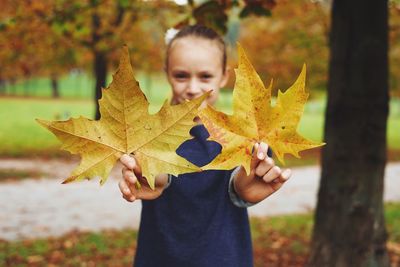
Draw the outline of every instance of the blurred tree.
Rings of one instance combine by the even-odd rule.
[[[399,76],[400,70],[400,1],[396,0],[397,1],[390,1],[389,32],[389,45],[390,49],[389,53],[390,69],[389,67],[390,74],[390,78],[389,83],[392,96],[400,98],[400,74]]]
[[[93,58],[93,62],[92,66],[95,79],[95,101],[96,105],[95,118],[99,120],[100,114],[97,100],[101,98],[101,88],[106,87],[107,70],[109,62],[108,54],[117,48],[122,46],[121,33],[129,27],[135,22],[137,18],[135,12],[135,1],[101,1],[97,0],[77,1],[65,1],[49,1],[48,4],[53,13],[49,16],[44,16],[40,13],[36,14],[44,19],[52,28],[59,35],[72,41],[76,48],[83,47],[87,48],[90,52]]]
[[[383,214],[383,201],[384,173],[386,161],[386,132],[388,109],[388,1],[375,0],[367,1],[358,1],[334,0],[332,10],[332,27],[330,35],[330,52],[328,95],[328,102],[325,119],[325,141],[327,145],[323,148],[321,181],[318,196],[311,250],[308,266],[342,266],[355,267],[390,266],[386,246],[387,236]]]
[[[174,28],[179,28],[185,25],[196,23],[204,25],[214,29],[221,34],[226,34],[228,30],[227,24],[229,15],[233,9],[237,8],[240,9],[239,13],[239,17],[242,18],[248,17],[252,15],[257,16],[271,16],[271,11],[275,5],[275,0],[211,0],[203,1],[198,4],[193,0],[188,0],[188,5],[187,16],[176,24]]]
[[[268,19],[262,18],[255,18],[243,20],[240,30],[240,42],[246,49],[247,53],[255,67],[264,81],[274,78],[274,90],[287,88],[294,82],[294,78],[299,73],[303,63],[307,63],[307,72],[312,74],[307,76],[307,83],[309,88],[316,89],[326,89],[328,52],[328,16],[322,9],[320,4],[315,2],[298,0],[291,1],[281,0],[274,9],[274,16]]]
[[[146,20],[162,20],[166,18],[154,15],[157,14],[165,14],[157,11],[164,9],[171,9],[177,6],[169,1],[156,0],[152,1],[126,0],[93,0],[81,1],[61,0],[54,3],[54,15],[46,20],[60,34],[74,42],[78,46],[88,48],[93,58],[93,72],[95,79],[95,96],[96,109],[95,118],[99,120],[100,114],[97,100],[101,98],[101,88],[105,88],[109,63],[118,48],[121,48],[123,44],[127,44],[130,49],[135,51],[135,55],[145,55],[152,57],[152,63],[157,62],[162,62],[160,49],[156,49],[155,44],[160,42],[162,34],[158,33],[156,28],[146,32],[143,29]],[[141,66],[145,66],[145,70],[149,71],[160,64],[149,64],[148,58],[141,60],[136,60]]]
[[[156,22],[164,22],[169,14],[167,10],[177,8],[177,5],[168,1],[159,0],[151,1],[127,0],[103,0],[69,1],[63,0],[25,1],[18,3],[8,0],[4,0],[9,14],[0,17],[1,38],[5,40],[7,49],[0,51],[0,59],[4,59],[8,66],[22,66],[14,69],[15,77],[21,77],[21,73],[15,73],[17,69],[21,69],[25,77],[42,74],[47,75],[51,78],[53,87],[53,95],[57,96],[57,77],[74,67],[86,68],[91,65],[95,80],[95,103],[101,96],[101,89],[106,86],[107,71],[110,63],[114,63],[119,57],[119,48],[126,44],[134,51],[135,57],[134,65],[139,67],[148,72],[162,70],[162,50],[159,43],[164,44],[163,39],[165,28],[159,27],[149,28],[148,24],[152,25]],[[99,118],[98,105],[95,118]],[[0,73],[0,77],[5,77],[5,73]]]
[[[42,14],[50,12],[42,2],[35,2],[25,1],[18,4],[12,1],[5,1],[4,9],[0,9],[0,30],[2,42],[2,49],[0,49],[0,60],[8,67],[2,69],[0,74],[5,80],[12,81],[22,77],[28,79],[34,76],[52,76],[52,81],[53,89],[52,93],[55,98],[59,96],[57,81],[57,77],[64,71],[77,65],[75,51],[69,42],[64,38],[54,35],[51,29],[40,19],[35,15],[38,11]],[[26,91],[25,94],[30,94],[30,92]],[[26,86],[26,90],[30,87]]]

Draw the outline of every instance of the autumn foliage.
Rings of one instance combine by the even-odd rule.
[[[237,166],[243,165],[247,172],[250,172],[251,151],[255,143],[263,141],[269,145],[282,163],[285,152],[299,157],[299,151],[320,146],[323,144],[307,140],[296,132],[308,94],[305,90],[305,66],[295,84],[284,93],[279,93],[276,105],[271,107],[271,85],[267,90],[239,44],[239,66],[236,72],[236,82],[234,90],[234,114],[230,116],[215,110],[209,106],[198,113],[198,109],[210,92],[203,94],[201,97],[172,106],[166,101],[158,113],[150,115],[148,110],[149,104],[138,83],[134,78],[127,47],[124,48],[119,67],[110,86],[103,90],[103,97],[99,101],[101,118],[95,121],[82,117],[65,121],[51,121],[37,120],[40,124],[54,133],[63,144],[62,148],[74,154],[79,154],[82,159],[80,164],[63,183],[99,176],[103,185],[112,168],[123,154],[133,154],[140,164],[142,173],[153,190],[157,174],[168,173],[176,176],[183,173],[200,171],[200,169],[175,153],[176,149],[189,137],[189,129],[195,125],[194,119],[198,114],[208,130],[212,139],[222,144],[222,151],[213,161],[201,169],[232,169]]]
[[[245,54],[243,48],[238,45],[239,65],[236,71],[236,81],[233,93],[233,115],[228,115],[215,110],[210,106],[200,112],[200,117],[210,133],[211,139],[218,142],[222,145],[222,152],[209,164],[202,169],[232,169],[238,166],[243,165],[247,173],[250,173],[251,152],[255,143],[263,141],[269,145],[278,159],[283,163],[285,152],[300,158],[298,152],[323,145],[322,143],[314,142],[306,139],[296,132],[309,94],[305,90],[305,66],[296,82],[287,90],[283,93],[279,92],[276,104],[271,106],[272,92],[272,83],[266,88]]]
[[[132,153],[140,163],[141,170],[150,187],[154,189],[155,181],[155,176],[161,173],[169,173],[175,175],[183,173],[199,171],[199,168],[177,155],[175,151],[182,142],[190,138],[189,131],[195,124],[193,120],[197,114],[197,109],[208,94],[193,100],[172,106],[166,101],[158,113],[150,115],[148,110],[149,104],[138,83],[134,78],[127,47],[125,47],[122,54],[119,68],[114,76],[113,81],[109,87],[103,90],[103,97],[99,102],[101,119],[95,121],[82,117],[65,121],[50,122],[38,119],[39,123],[54,133],[63,144],[62,148],[74,154],[79,154],[82,159],[80,164],[64,182],[65,183],[86,178],[89,179],[97,176],[101,177],[101,183],[105,182],[112,168],[122,155]]]

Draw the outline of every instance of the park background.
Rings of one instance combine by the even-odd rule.
[[[325,113],[327,108],[332,10],[330,1],[271,1],[135,1],[12,1],[2,0],[0,12],[0,155],[3,162],[0,167],[0,187],[10,185],[27,186],[24,182],[63,178],[37,168],[23,168],[29,161],[55,166],[69,162],[76,163],[76,158],[58,149],[60,145],[55,137],[36,123],[34,119],[63,120],[81,115],[91,118],[96,118],[96,100],[99,96],[99,88],[108,86],[116,69],[123,43],[128,45],[136,77],[149,100],[151,112],[156,112],[171,92],[163,71],[165,44],[165,32],[171,27],[198,22],[209,25],[223,34],[228,45],[228,63],[232,69],[237,65],[236,42],[240,42],[265,84],[274,79],[274,95],[278,89],[285,90],[293,83],[300,72],[303,63],[307,63],[307,89],[311,93],[299,127],[300,134],[315,141],[327,141],[324,137]],[[124,266],[131,264],[135,249],[136,230],[129,228],[119,229],[117,224],[105,230],[87,231],[78,228],[60,236],[41,238],[21,235],[9,240],[0,240],[0,265],[13,266],[54,265],[93,266],[101,265]],[[313,227],[313,208],[305,214],[277,215],[272,217],[252,217],[251,222],[256,266],[304,266],[310,257]],[[399,162],[400,155],[400,2],[390,0],[387,4],[388,17],[389,67],[387,92],[390,97],[386,132],[387,144],[385,152],[388,162]],[[386,226],[388,233],[387,248],[392,265],[400,264],[400,202],[385,203]],[[315,149],[301,153],[302,159],[288,158],[287,166],[321,166],[321,149]],[[227,113],[231,112],[234,75],[233,70],[228,86],[223,90],[216,106]],[[16,216],[11,211],[7,216],[0,217],[1,221]],[[360,4],[357,8],[362,12],[369,7]],[[350,215],[346,225],[353,225]],[[363,113],[367,117],[372,115],[372,111]],[[383,68],[377,61],[375,69]],[[2,205],[7,205],[7,196],[3,196],[5,201]],[[357,97],[352,102],[357,106]]]

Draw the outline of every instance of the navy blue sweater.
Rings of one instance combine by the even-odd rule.
[[[163,194],[155,200],[149,201],[142,201],[142,209],[136,256],[134,266],[139,267],[158,267],[162,266],[185,267],[236,267],[253,266],[251,239],[247,209],[236,207],[232,202],[228,194],[228,187],[231,171],[212,170],[195,173],[184,174],[172,179],[170,186],[164,190]],[[203,125],[197,125],[191,129],[190,133],[194,138],[185,142],[178,148],[177,153],[198,166],[204,166],[220,153],[221,147],[218,143],[211,141],[206,141],[209,135],[207,131]]]

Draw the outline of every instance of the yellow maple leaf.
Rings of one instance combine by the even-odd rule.
[[[299,158],[298,152],[323,145],[323,143],[314,142],[306,139],[296,132],[298,127],[308,95],[305,89],[305,77],[306,69],[305,64],[295,83],[284,93],[279,91],[275,106],[271,106],[271,93],[272,83],[266,88],[245,54],[243,49],[238,43],[239,66],[235,69],[236,79],[233,94],[233,115],[228,115],[215,110],[209,105],[198,114],[210,134],[210,140],[216,141],[222,145],[222,152],[209,164],[201,169],[231,169],[242,164],[248,174],[250,170],[250,164],[253,145],[257,142],[264,142],[268,144],[280,162],[284,164],[284,154],[289,153]]]
[[[155,176],[161,173],[169,173],[175,175],[190,172],[200,171],[199,168],[178,155],[175,151],[181,143],[190,138],[189,129],[196,124],[193,120],[197,115],[199,107],[208,94],[202,96],[196,99],[172,106],[166,101],[157,114],[149,115],[148,110],[149,104],[134,77],[129,55],[128,48],[124,47],[117,72],[113,76],[113,81],[107,89],[103,89],[103,95],[99,102],[101,119],[96,121],[82,117],[65,121],[56,121],[52,122],[36,119],[39,123],[54,133],[63,144],[61,148],[75,154],[81,154],[81,163],[63,183],[84,179],[89,179],[97,176],[101,178],[101,185],[105,182],[116,161],[125,153],[133,153],[140,164],[143,176],[147,179],[150,187],[154,189]]]

